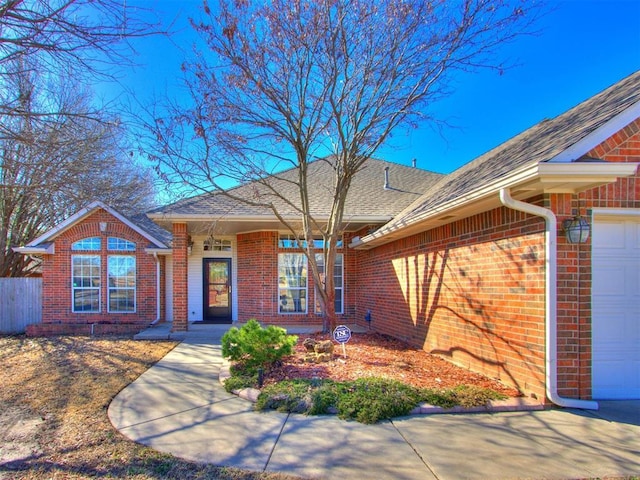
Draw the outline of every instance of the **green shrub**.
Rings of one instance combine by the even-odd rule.
[[[420,401],[420,389],[402,383],[397,381],[379,378],[362,378],[355,381],[346,383],[342,385],[336,407],[340,418],[345,419],[354,419],[361,423],[370,424],[378,421],[408,414]]]
[[[339,397],[339,392],[340,384],[330,380],[323,380],[316,383],[316,387],[312,391],[312,404],[308,414],[313,415],[317,415],[331,413],[335,412]]]
[[[272,409],[280,412],[293,413],[307,413],[310,408],[311,400],[312,381],[305,379],[298,379],[294,380],[286,380],[263,388],[254,407],[258,410]]]
[[[493,390],[475,386],[464,385],[460,385],[451,389],[439,390],[434,390],[424,389],[421,397],[421,401],[444,408],[451,408],[456,406],[469,407],[481,406],[486,405],[489,400],[499,400],[508,398],[507,396]]]
[[[236,390],[240,390],[246,388],[252,388],[256,387],[258,382],[258,378],[257,374],[250,375],[244,374],[232,374],[232,376],[226,379],[224,383],[225,390],[230,393]]]
[[[256,410],[274,409],[281,412],[292,413],[301,413],[315,415],[330,413],[337,403],[338,397],[338,383],[328,380],[293,379],[266,386],[262,390],[255,405]]]
[[[372,377],[359,379],[355,381],[338,383],[331,380],[301,379],[288,380],[264,387],[255,406],[257,410],[273,409],[281,412],[302,413],[312,415],[335,413],[342,419],[353,419],[362,423],[375,423],[381,420],[407,415],[422,401],[445,408],[449,408],[459,405],[468,407],[485,405],[488,400],[507,398],[495,391],[478,387],[462,385],[451,389],[441,390],[421,389],[393,380]]]
[[[222,355],[232,361],[240,363],[247,372],[253,373],[260,367],[267,368],[275,363],[283,357],[292,354],[293,348],[297,341],[297,336],[287,335],[285,329],[273,325],[263,329],[255,319],[251,319],[241,328],[233,327],[222,336]]]
[[[456,402],[456,404],[465,407],[469,407],[486,405],[489,400],[502,400],[508,398],[507,396],[496,391],[476,386],[460,385],[451,390]]]

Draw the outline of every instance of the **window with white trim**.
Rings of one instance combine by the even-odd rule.
[[[108,276],[108,311],[111,313],[130,313],[135,312],[136,304],[136,260],[135,256],[117,255],[119,256],[108,256],[107,262]]]
[[[304,239],[299,242],[293,235],[289,234],[281,234],[279,237],[279,248],[286,249],[296,249],[305,248],[307,243]],[[313,241],[313,249],[323,249],[325,244],[324,240],[322,236],[314,236]],[[336,243],[337,248],[342,248],[343,244],[342,237],[339,237]]]
[[[336,255],[334,267],[334,286],[335,296],[334,305],[336,314],[343,314],[343,304],[344,300],[343,291],[343,253],[337,253]],[[321,278],[324,280],[325,271],[323,254],[316,254],[316,260]],[[316,313],[323,313],[319,299],[319,293],[316,292]]]
[[[76,313],[95,313],[100,312],[101,265],[100,259],[100,255],[74,255],[71,257],[72,265],[72,311]]]
[[[71,251],[101,251],[101,237],[88,237],[75,242],[71,246]]]
[[[107,249],[110,251],[135,251],[136,247],[135,243],[121,238],[115,237],[109,237],[107,241]]]
[[[211,237],[204,241],[203,246],[203,251],[221,251],[228,252],[232,251],[232,247],[231,240]]]
[[[278,288],[279,302],[279,313],[307,313],[307,257],[302,253],[280,253],[278,257],[278,268],[279,284]]]

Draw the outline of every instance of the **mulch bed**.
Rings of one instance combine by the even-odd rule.
[[[341,346],[336,344],[333,361],[323,363],[305,363],[304,359],[306,351],[302,343],[307,337],[318,341],[330,339],[329,334],[299,335],[294,355],[286,358],[276,367],[265,373],[264,383],[269,384],[288,379],[304,378],[309,379],[317,378],[338,381],[349,381],[364,377],[382,377],[394,379],[421,388],[444,389],[462,385],[478,386],[492,389],[511,397],[522,396],[517,389],[504,385],[498,381],[457,366],[442,358],[411,347],[407,344],[391,337],[373,333],[353,334],[346,346],[347,359],[343,358]]]

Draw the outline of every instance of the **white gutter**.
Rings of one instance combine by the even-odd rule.
[[[557,223],[556,216],[551,210],[528,203],[516,200],[511,197],[509,188],[501,188],[499,192],[500,201],[505,207],[545,218],[545,257],[546,261],[545,276],[545,377],[546,397],[555,404],[562,407],[598,410],[599,406],[595,401],[565,398],[558,395],[557,388],[557,259],[556,236]]]
[[[367,245],[371,248],[396,239],[392,237],[385,241],[384,238],[397,232],[413,228],[420,228],[420,223],[434,219],[442,215],[447,215],[466,206],[491,198],[495,198],[495,193],[501,189],[508,188],[516,189],[523,186],[536,187],[529,191],[529,196],[551,190],[555,193],[572,193],[601,184],[616,182],[618,178],[634,175],[640,163],[611,162],[593,163],[582,163],[578,162],[569,164],[541,162],[533,165],[528,165],[506,177],[502,177],[488,184],[458,196],[451,200],[418,214],[409,221],[383,226],[378,230],[361,238],[361,242],[354,245],[355,249]],[[415,202],[394,218],[399,218],[416,207]],[[428,228],[433,228],[440,225],[432,225]]]
[[[160,260],[157,252],[153,252],[153,256],[156,262],[156,304],[157,314],[156,319],[149,325],[156,325],[160,321],[161,313],[161,288],[160,275],[161,271],[160,266]]]

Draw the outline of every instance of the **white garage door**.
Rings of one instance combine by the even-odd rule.
[[[594,220],[593,231],[592,333],[593,359],[592,375],[593,397],[597,399],[640,399],[640,220],[639,216],[629,217],[618,217],[597,215]]]

